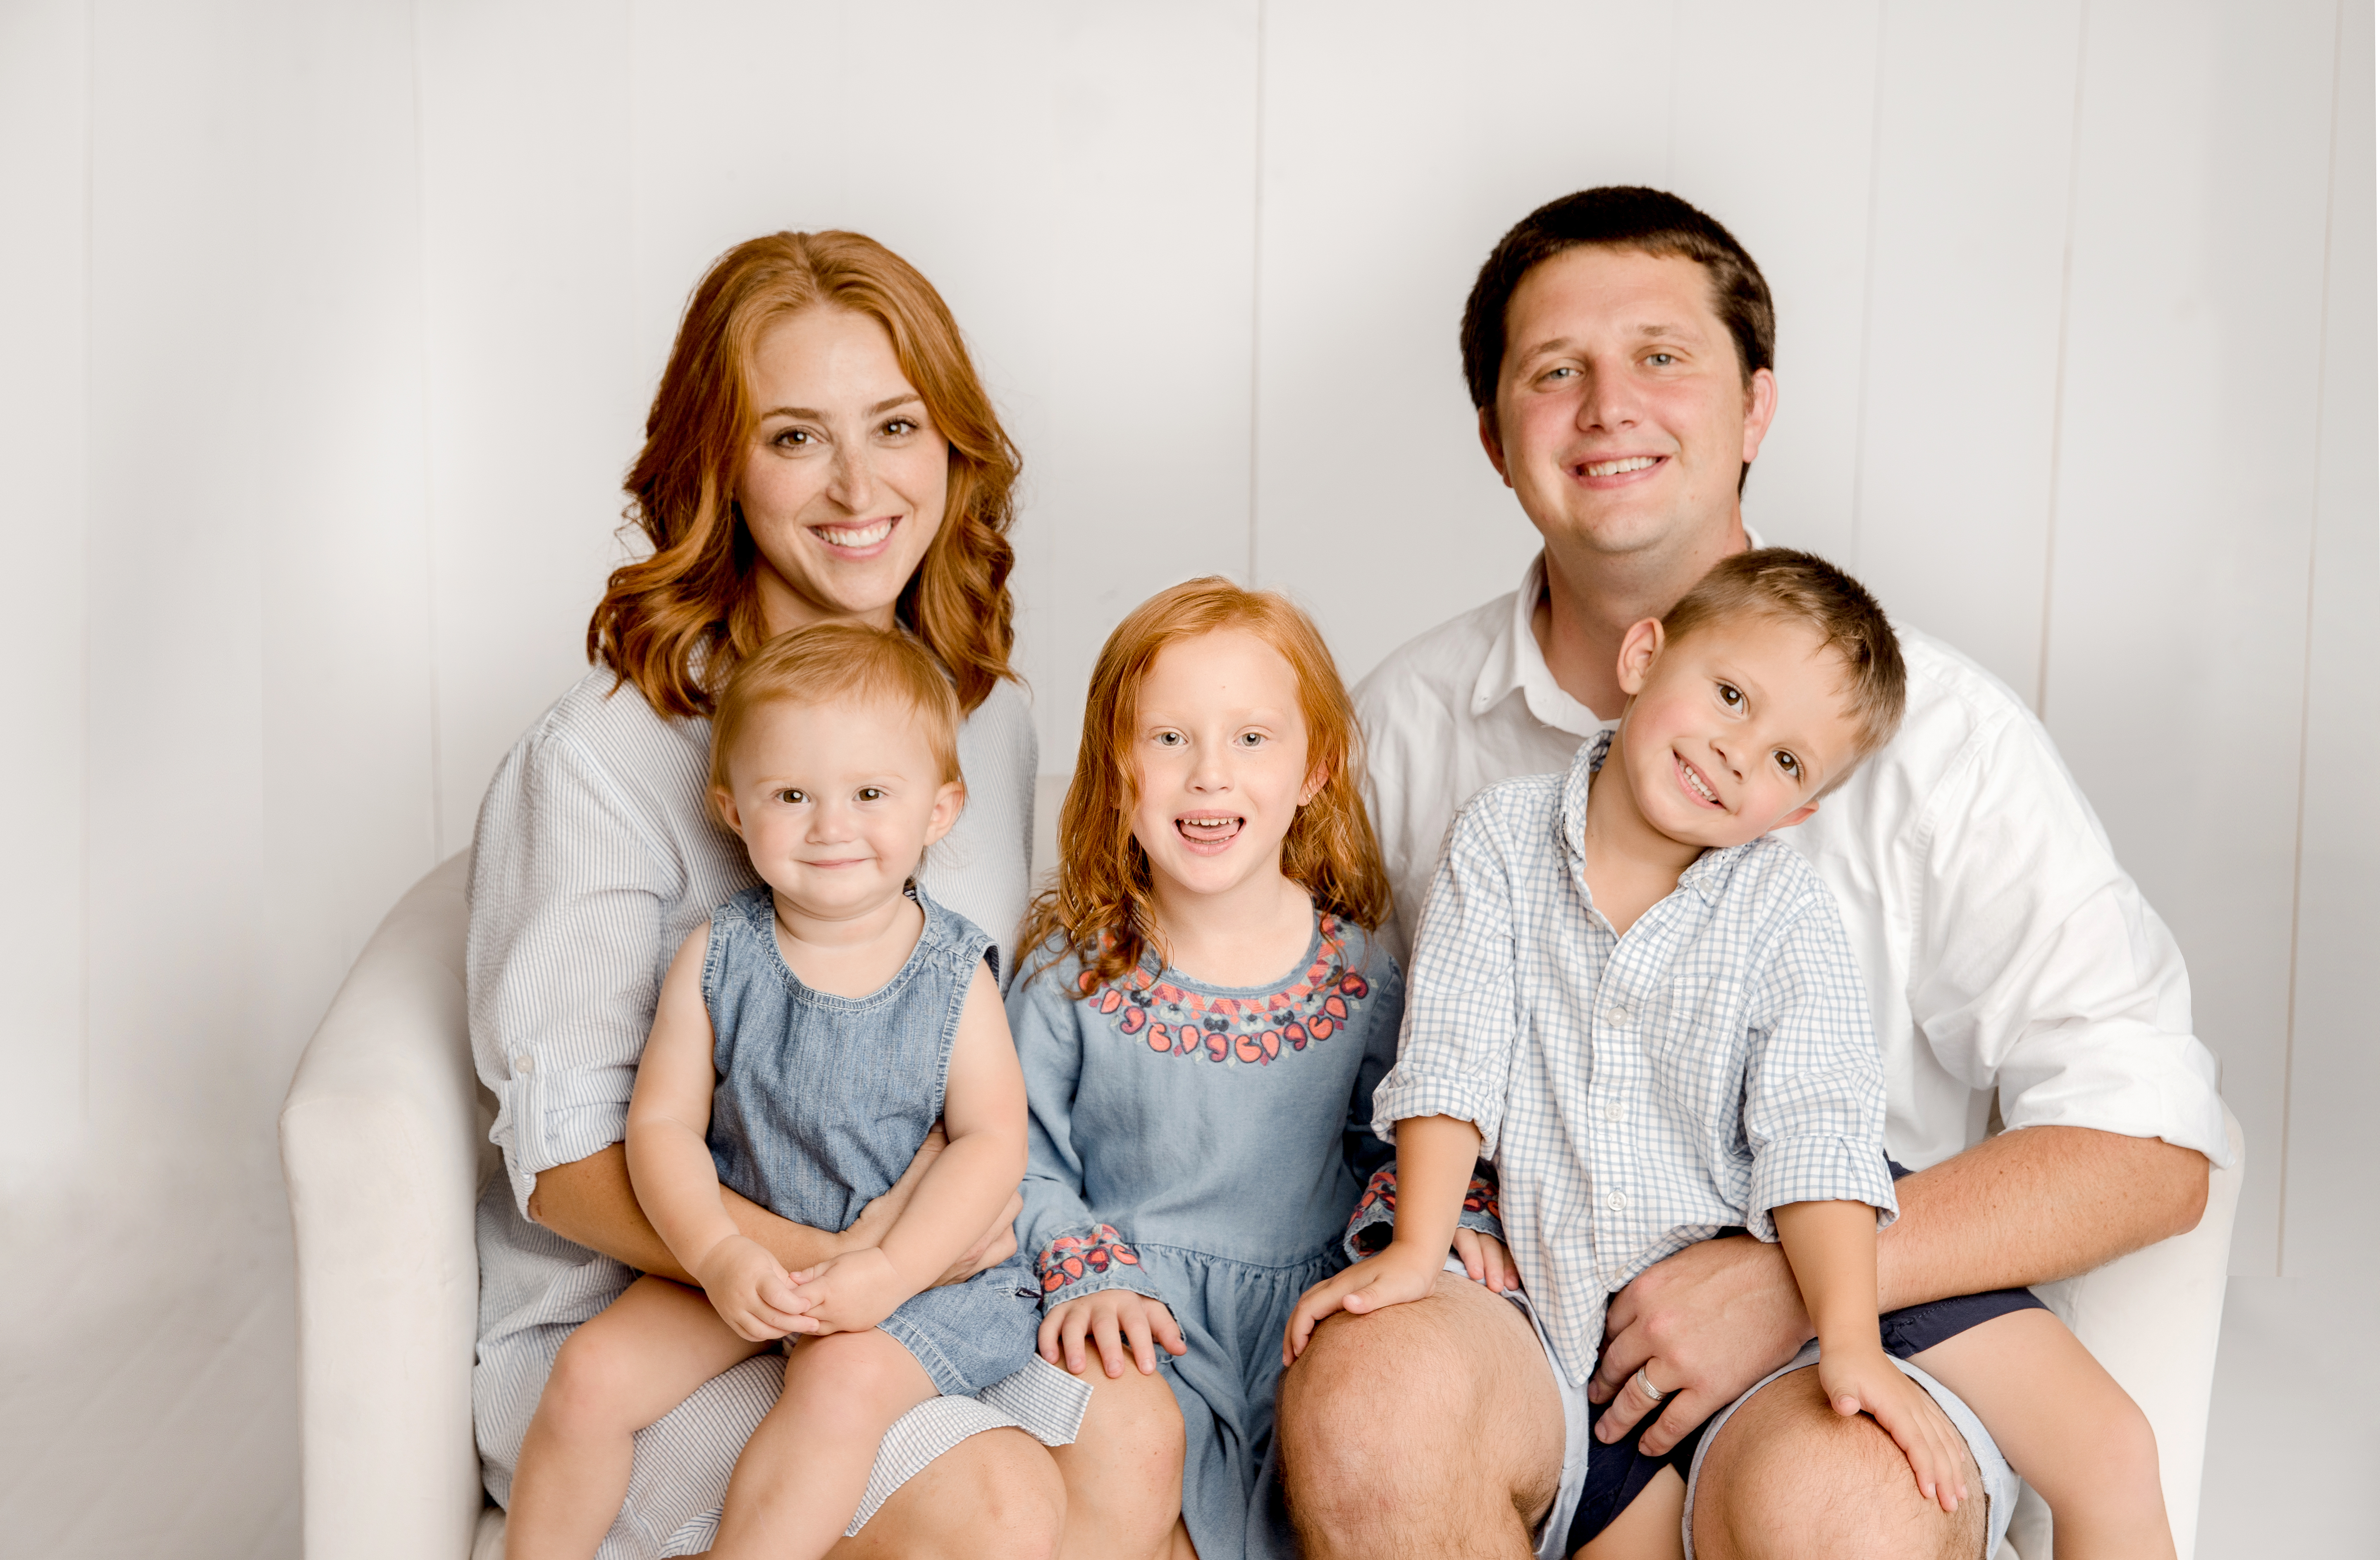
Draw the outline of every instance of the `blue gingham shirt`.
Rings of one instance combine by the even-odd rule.
[[[1456,816],[1420,915],[1398,1062],[1376,1093],[1375,1130],[1391,1141],[1397,1120],[1441,1114],[1475,1122],[1501,1179],[1500,1208],[1510,1247],[1564,1374],[1579,1385],[1593,1368],[1609,1296],[1658,1261],[1730,1225],[1774,1241],[1773,1207],[1802,1201],[1864,1201],[1888,1223],[1898,1212],[1884,1155],[1885,1085],[1862,979],[1830,893],[1803,858],[1772,836],[1701,855],[1622,938],[1595,907],[1584,876],[1583,831],[1589,784],[1610,744],[1607,732],[1582,747],[1567,773],[1507,780],[1480,792]]]

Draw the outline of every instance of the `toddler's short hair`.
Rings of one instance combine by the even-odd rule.
[[[1845,664],[1848,677],[1845,695],[1857,728],[1853,764],[1829,782],[1829,791],[1894,735],[1903,716],[1907,677],[1897,636],[1882,608],[1856,580],[1816,555],[1783,548],[1764,548],[1733,554],[1712,567],[1661,619],[1666,640],[1675,643],[1700,629],[1749,613],[1813,628]]]
[[[906,635],[848,623],[824,623],[780,635],[740,663],[720,695],[712,720],[710,771],[713,815],[717,815],[716,792],[731,790],[729,760],[754,709],[775,702],[816,706],[850,699],[896,701],[914,711],[944,782],[963,781],[957,749],[960,707],[950,676],[924,647]]]

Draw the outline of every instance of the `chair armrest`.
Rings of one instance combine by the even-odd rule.
[[[295,1229],[301,1373],[304,1550],[310,1560],[392,1560],[468,1555],[484,1497],[472,1426],[471,1379],[477,1334],[478,1276],[474,1214],[485,1135],[463,1000],[467,854],[457,854],[431,871],[398,901],[358,957],[301,1058],[280,1116],[281,1155]]]
[[[2089,1274],[2034,1288],[2141,1408],[2155,1433],[2161,1478],[2178,1560],[2193,1560],[2212,1388],[2226,1288],[2233,1222],[2246,1164],[2240,1125],[2226,1107],[2227,1128],[2235,1161],[2230,1168],[2211,1170],[2205,1211],[2195,1229],[2131,1254]],[[2046,1560],[2049,1554],[2047,1512],[2037,1495],[2028,1490],[2018,1505],[2009,1539],[2024,1560]]]

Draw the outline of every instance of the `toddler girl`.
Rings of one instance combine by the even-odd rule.
[[[1024,1366],[1034,1349],[1033,1274],[1020,1257],[951,1287],[929,1288],[998,1215],[1025,1166],[1025,1094],[981,929],[930,900],[910,880],[926,849],[951,828],[965,801],[956,756],[957,701],[941,669],[909,640],[855,624],[821,624],[777,638],[740,667],[721,697],[712,731],[711,805],[741,838],[763,883],[728,901],[681,949],[667,973],[629,1109],[626,1155],[639,1204],[702,1291],[646,1276],[570,1337],[556,1362],[520,1456],[506,1540],[513,1560],[593,1554],[629,1486],[633,1436],[711,1377],[783,1339],[794,1340],[779,1400],[744,1448],[729,1485],[713,1554],[822,1555],[852,1523],[882,1434],[905,1411],[936,1394],[973,1394]],[[898,1179],[940,1118],[949,1140],[880,1244],[790,1275],[728,1218],[722,1185],[796,1223],[840,1232]]]
[[[1168,590],[1135,610],[1109,638],[1093,673],[1076,770],[1061,816],[1059,880],[1031,909],[1008,1010],[1026,1077],[1032,1121],[1019,1245],[1038,1256],[1042,1356],[1080,1373],[1088,1338],[1117,1373],[1127,1348],[1145,1372],[1162,1366],[1184,1419],[1186,1446],[1177,1554],[1188,1540],[1204,1560],[1293,1552],[1276,1503],[1254,1499],[1269,1446],[1281,1327],[1303,1288],[1343,1266],[1335,1244],[1361,1186],[1373,1086],[1392,1062],[1402,1001],[1400,972],[1369,935],[1390,911],[1390,892],[1359,792],[1359,736],[1332,659],[1311,623],[1284,599],[1207,577]]]

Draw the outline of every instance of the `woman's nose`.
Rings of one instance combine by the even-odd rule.
[[[844,442],[839,446],[832,468],[828,494],[839,506],[851,513],[857,514],[867,509],[872,502],[875,484],[870,453],[864,446]]]

